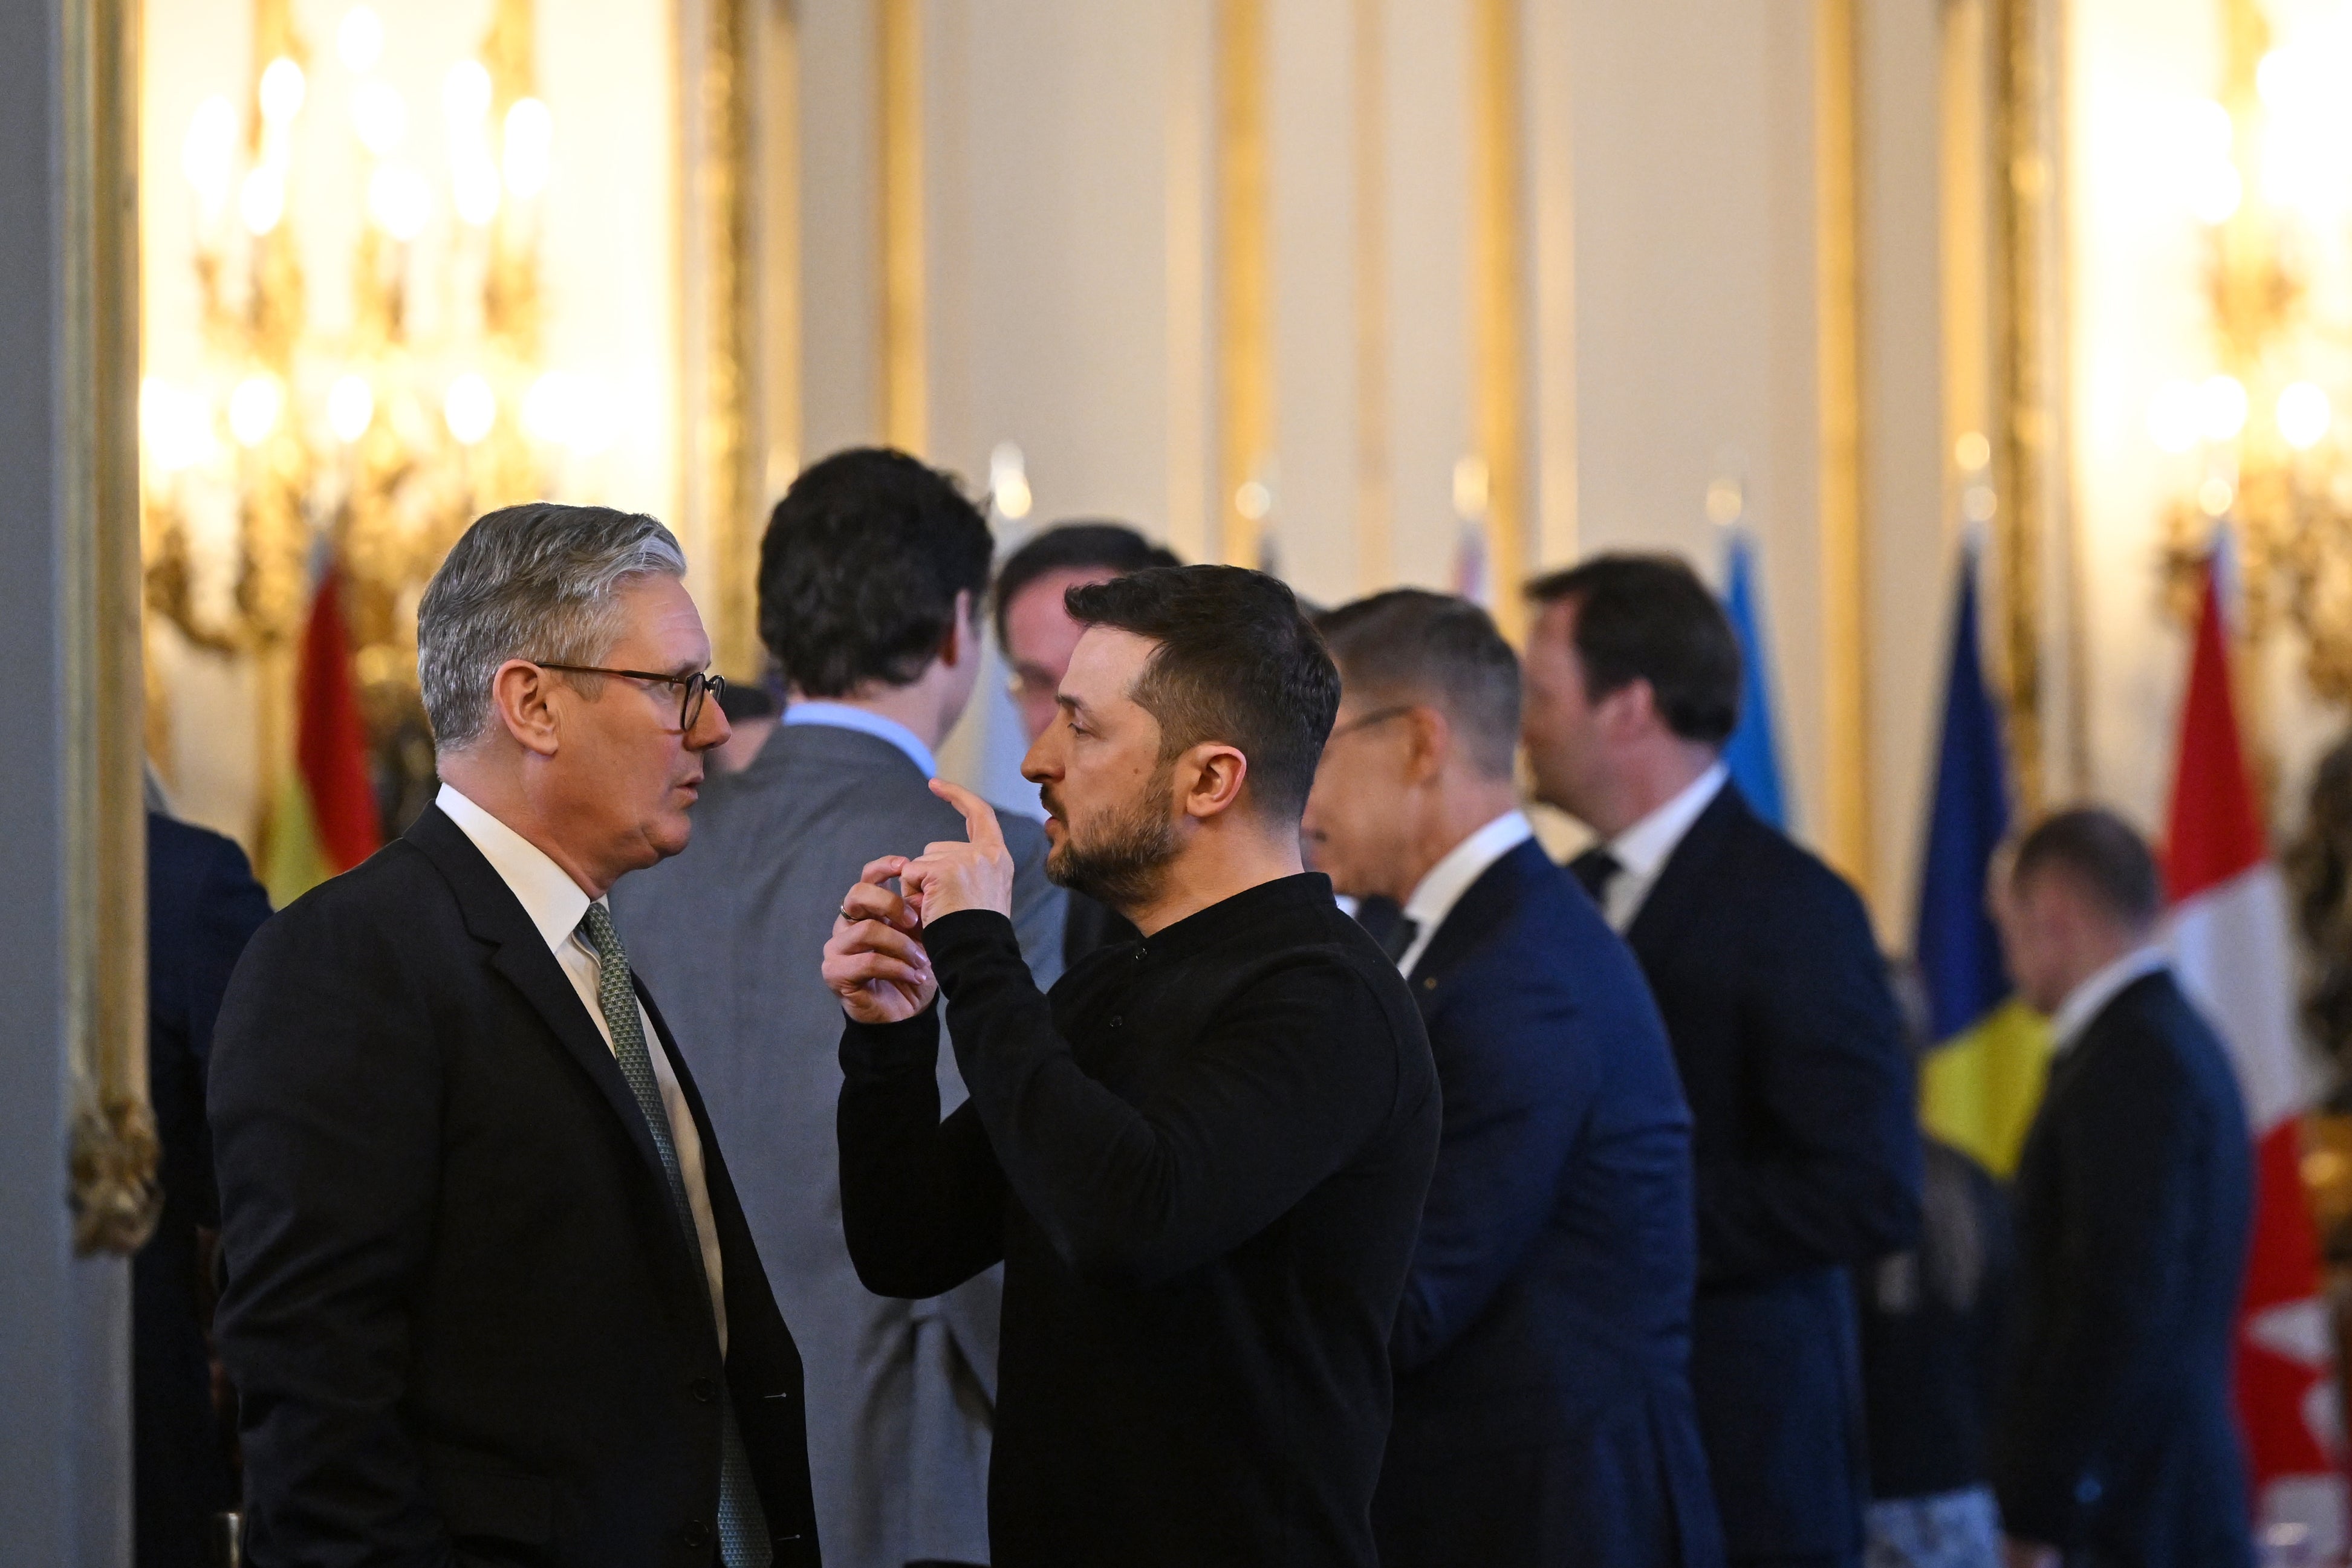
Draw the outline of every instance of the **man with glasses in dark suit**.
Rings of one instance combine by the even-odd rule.
[[[418,608],[419,681],[437,744],[441,792],[404,837],[264,925],[237,967],[219,1018],[209,1085],[226,1274],[218,1344],[241,1398],[248,1561],[257,1568],[333,1563],[427,1564],[544,1562],[616,1568],[813,1568],[819,1560],[803,1431],[802,1360],[775,1303],[693,1075],[614,926],[606,899],[615,883],[686,846],[706,754],[729,735],[677,540],[650,517],[535,503],[487,515],[453,547]]]

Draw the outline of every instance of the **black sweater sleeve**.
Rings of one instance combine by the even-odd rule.
[[[949,1001],[949,1022],[971,1103],[1010,1187],[1062,1254],[1086,1272],[1149,1286],[1215,1260],[1266,1227],[1355,1155],[1392,1113],[1399,1088],[1395,1051],[1366,1049],[1391,1032],[1376,998],[1341,959],[1305,952],[1248,981],[1218,1009],[1199,1039],[1189,1040],[1139,1103],[1131,1103],[1080,1069],[1022,960],[1011,924],[992,912],[967,911],[944,917],[927,931],[927,946]],[[1105,1028],[1150,1028],[1153,1019],[1111,1018]]]
[[[1005,1195],[1003,1177],[970,1103],[941,1122],[936,1065],[940,1018],[935,1007],[898,1025],[874,1026],[847,1022],[840,1047],[844,1082],[837,1111],[842,1215],[848,1250],[862,1282],[877,1294],[917,1300],[942,1294],[1001,1260]]]

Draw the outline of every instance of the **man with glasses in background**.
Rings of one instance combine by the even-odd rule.
[[[1033,743],[1055,721],[1057,692],[1085,627],[1069,614],[1065,597],[1070,590],[1109,580],[1139,570],[1179,565],[1175,555],[1129,526],[1110,521],[1088,520],[1060,523],[1035,534],[1011,555],[998,570],[992,596],[997,640],[1011,673],[1008,684],[1028,741]],[[1123,917],[1085,892],[1068,891],[1064,956],[1066,969],[1100,947],[1136,940],[1140,934]]]

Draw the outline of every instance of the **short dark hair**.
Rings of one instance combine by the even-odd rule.
[[[1719,747],[1738,727],[1742,686],[1742,660],[1736,634],[1720,603],[1685,560],[1666,554],[1608,553],[1533,580],[1525,591],[1539,606],[1574,601],[1576,610],[1573,644],[1581,663],[1589,696],[1596,702],[1638,679],[1650,684],[1659,712],[1674,733],[1686,740]]]
[[[844,697],[869,681],[902,686],[917,679],[940,651],[951,625],[957,594],[968,592],[976,607],[987,586],[992,543],[985,519],[953,477],[895,449],[858,448],[835,453],[802,473],[774,509],[761,544],[759,583],[759,632],[786,683],[807,698]]]
[[[1340,678],[1321,637],[1301,612],[1291,589],[1270,575],[1236,566],[1200,565],[1149,569],[1066,591],[1066,608],[1083,625],[1113,627],[1160,643],[1130,694],[1161,726],[1163,759],[1207,740],[1236,746],[1248,761],[1245,788],[1260,816],[1276,821],[1300,817],[1339,702]]]
[[[1083,519],[1052,525],[1021,544],[998,570],[992,591],[992,613],[999,646],[1006,644],[1006,608],[1030,584],[1053,572],[1068,570],[1099,570],[1113,575],[1181,564],[1170,549],[1154,543],[1131,526],[1108,520]]]
[[[1422,698],[1443,709],[1463,732],[1473,761],[1489,778],[1508,778],[1513,770],[1519,734],[1521,697],[1518,660],[1485,610],[1465,599],[1417,589],[1398,589],[1378,593],[1323,613],[1315,621],[1347,685],[1383,702]]]
[[[2155,859],[2143,837],[2112,810],[2085,806],[2061,810],[2044,819],[2020,842],[2010,873],[2011,886],[2021,889],[2031,878],[2052,871],[2063,875],[2119,923],[2140,931],[2154,925],[2163,909],[2162,880]]]

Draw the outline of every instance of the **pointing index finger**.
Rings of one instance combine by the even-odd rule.
[[[943,779],[934,779],[929,782],[933,792],[957,809],[965,818],[969,841],[976,847],[997,849],[1005,847],[1001,828],[992,808],[977,795]]]

